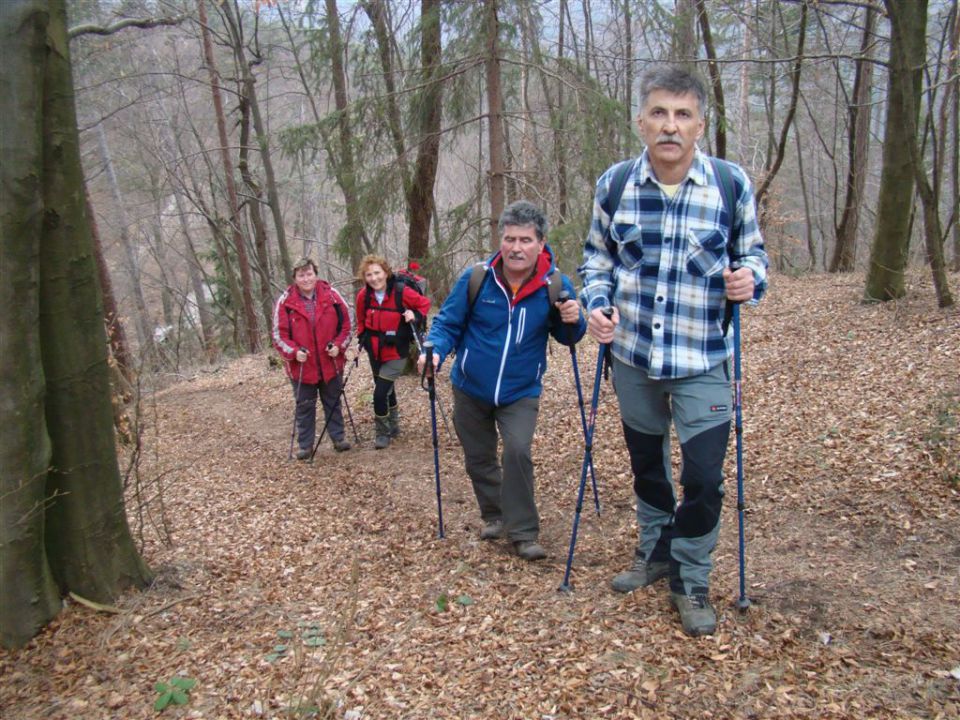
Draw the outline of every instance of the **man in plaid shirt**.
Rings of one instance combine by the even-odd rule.
[[[723,490],[722,468],[729,437],[732,404],[729,363],[733,340],[725,334],[724,321],[727,302],[759,301],[765,291],[768,261],[757,223],[751,183],[742,168],[730,165],[736,191],[735,242],[728,247],[730,222],[712,163],[696,146],[705,129],[706,89],[700,78],[680,67],[656,67],[645,72],[640,82],[638,128],[646,148],[632,166],[618,206],[604,209],[614,173],[611,167],[598,180],[591,226],[584,248],[582,300],[588,311],[588,331],[599,343],[611,343],[613,376],[634,478],[640,539],[630,568],[613,578],[613,589],[626,593],[669,576],[671,602],[679,611],[684,631],[691,636],[713,634],[717,616],[708,598],[711,557],[718,536]],[[669,445],[671,420],[681,444],[683,500],[677,505],[673,488]],[[609,320],[601,311],[611,306],[615,309]],[[731,257],[741,267],[731,270]]]

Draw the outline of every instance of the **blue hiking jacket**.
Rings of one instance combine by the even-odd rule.
[[[557,270],[549,246],[545,246],[537,265],[538,275],[524,285],[511,303],[509,290],[503,287],[493,267],[500,260],[498,251],[486,263],[486,275],[471,310],[469,306],[468,286],[472,268],[468,268],[460,277],[432,324],[428,339],[433,342],[441,363],[453,350],[457,353],[450,380],[456,388],[476,399],[497,406],[503,406],[525,397],[539,397],[542,391],[542,378],[547,366],[546,350],[549,332],[560,343],[570,345],[580,340],[586,332],[586,321],[582,312],[577,324],[565,324],[560,321],[558,313],[549,306],[548,283],[561,282],[572,298],[576,297],[571,281]]]

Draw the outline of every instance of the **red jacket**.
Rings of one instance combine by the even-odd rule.
[[[315,289],[316,307],[312,326],[301,294],[295,285],[290,285],[279,298],[274,308],[272,338],[274,346],[284,358],[288,375],[295,381],[300,380],[300,364],[296,359],[296,351],[302,347],[309,353],[302,371],[302,382],[312,384],[327,382],[340,373],[345,363],[344,353],[350,342],[351,327],[349,309],[340,294],[325,281],[318,281]],[[337,358],[331,358],[325,350],[330,341],[341,349]]]
[[[401,298],[402,309],[397,307],[393,278],[388,281],[386,293],[382,303],[378,303],[374,293],[367,285],[359,291],[356,301],[357,334],[374,359],[380,363],[402,358],[396,346],[381,342],[382,334],[396,332],[402,323],[406,323],[401,314],[406,309],[411,309],[421,316],[426,317],[431,305],[430,299],[407,286],[403,286]],[[366,306],[369,289],[370,307]]]

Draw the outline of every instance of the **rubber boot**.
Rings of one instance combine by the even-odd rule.
[[[394,404],[389,407],[388,412],[388,434],[390,438],[394,438],[398,437],[400,433],[399,420],[399,413],[398,404]]]
[[[388,415],[380,416],[375,414],[375,440],[374,445],[375,449],[384,449],[390,446],[390,424]]]

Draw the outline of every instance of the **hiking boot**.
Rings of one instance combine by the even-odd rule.
[[[633,565],[627,570],[616,575],[611,582],[612,587],[615,591],[623,593],[631,592],[641,587],[647,586],[669,575],[669,562],[663,561],[648,562],[638,549],[635,553]]]
[[[520,540],[514,542],[513,545],[516,553],[520,558],[528,561],[532,561],[542,559],[546,557],[546,553],[543,547],[535,540]]]
[[[312,452],[312,448],[300,448],[296,454],[296,459],[299,461],[304,461],[310,459]]]
[[[400,433],[399,420],[399,412],[398,405],[391,405],[388,410],[388,431],[389,437],[394,438],[398,437]]]
[[[481,540],[495,540],[501,538],[503,535],[504,527],[502,519],[487,521],[480,531],[479,536]]]
[[[350,442],[344,438],[339,440],[333,440],[333,445],[334,449],[338,452],[342,452],[350,450],[352,446]]]
[[[706,588],[695,588],[691,594],[671,592],[671,604],[679,611],[684,632],[691,637],[713,634],[716,628],[716,613],[709,601]]]
[[[388,416],[375,416],[375,440],[374,445],[375,449],[384,449],[390,446],[390,436]]]

